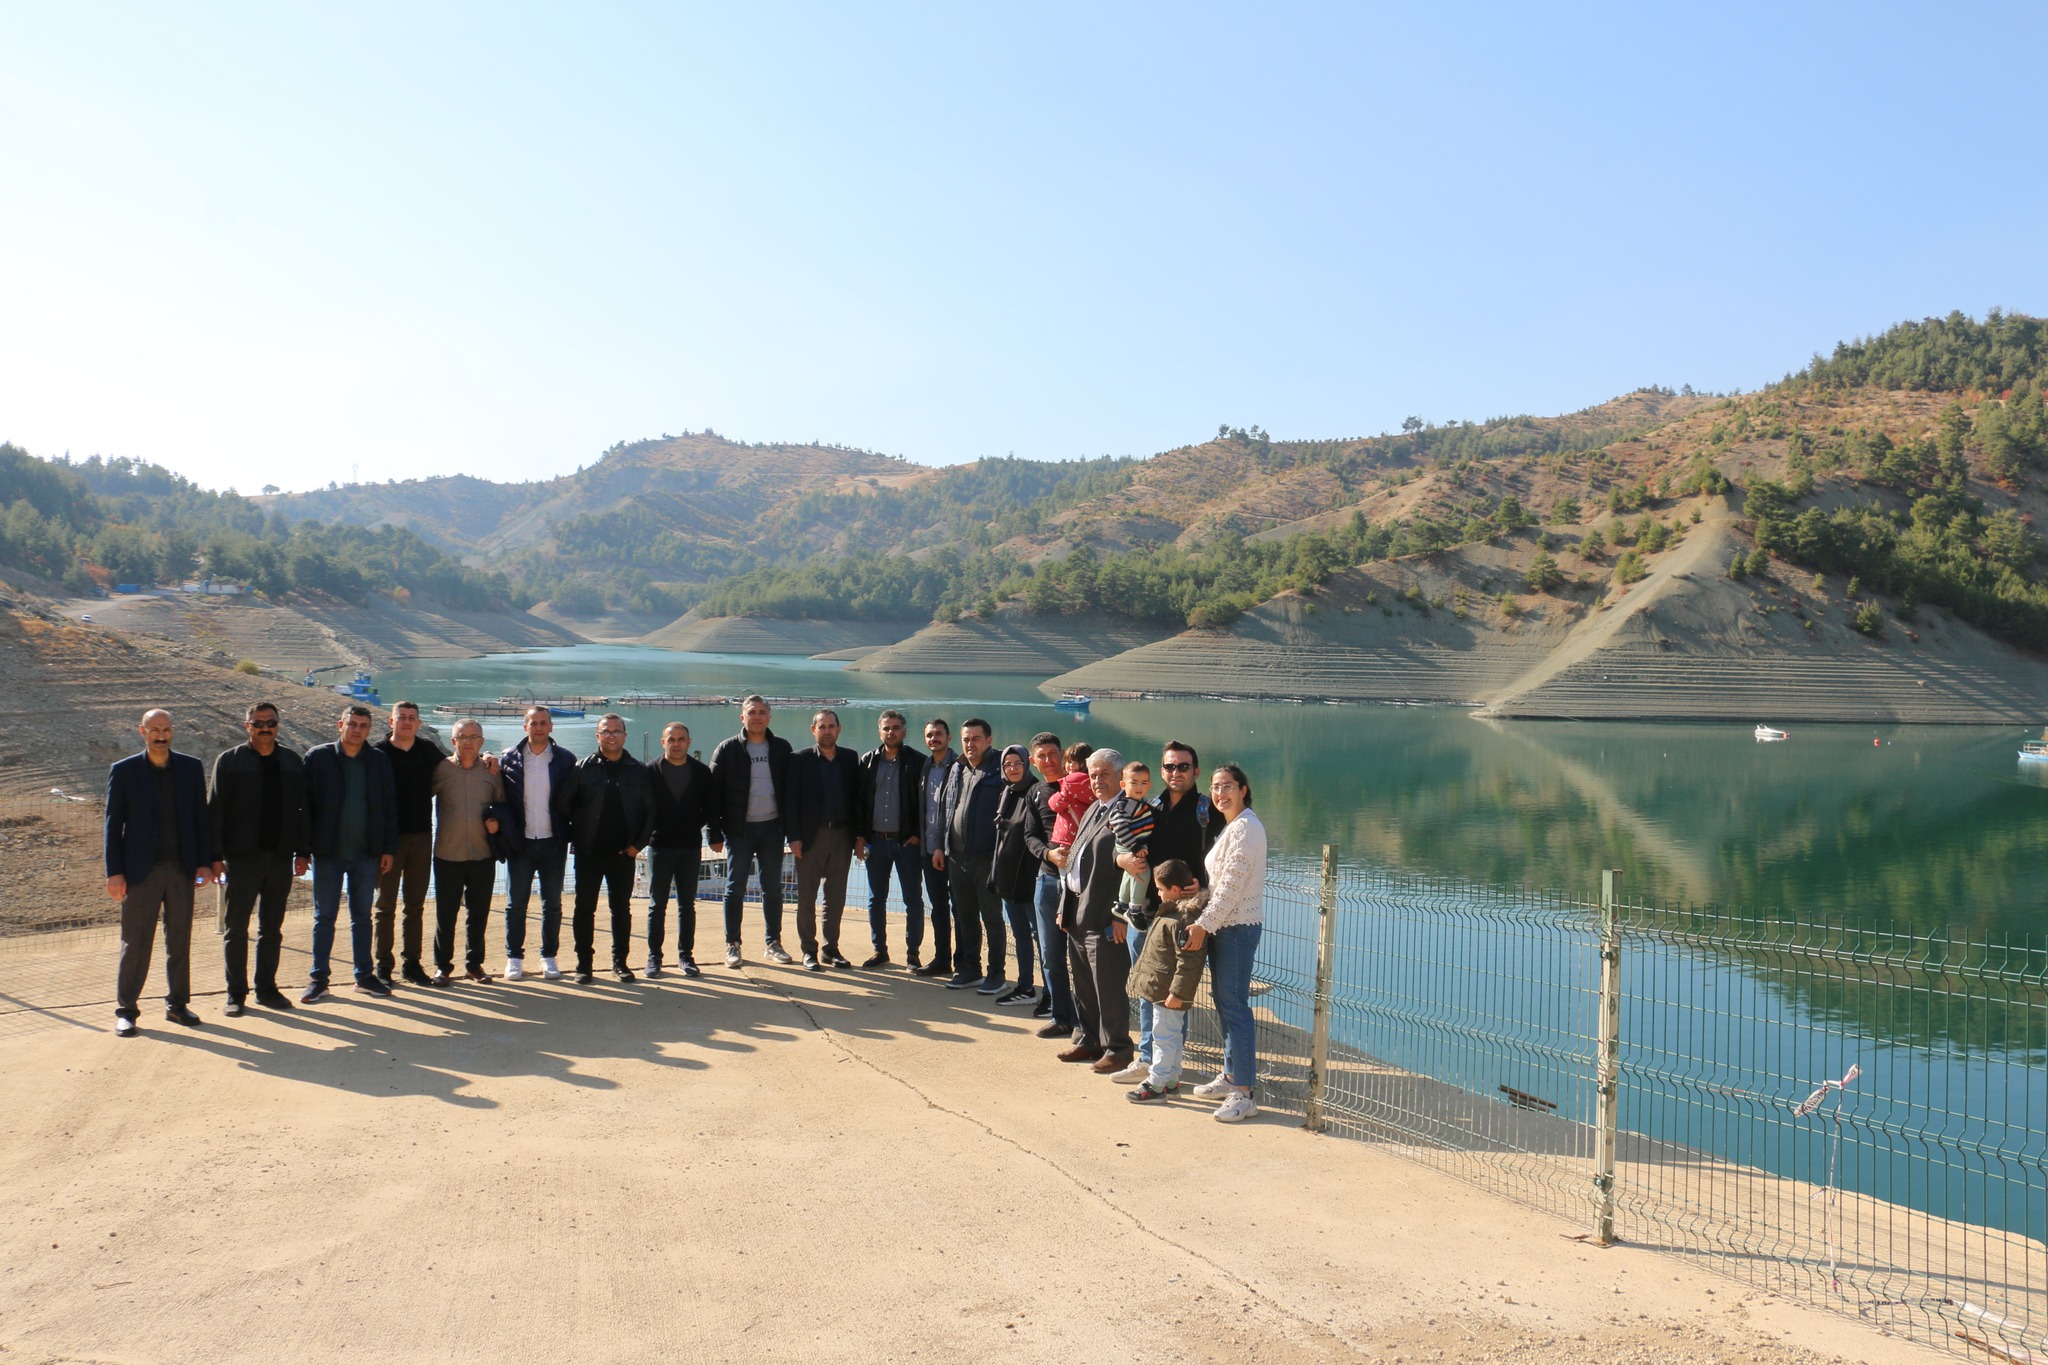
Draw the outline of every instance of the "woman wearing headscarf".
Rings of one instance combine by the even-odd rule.
[[[1224,1100],[1213,1116],[1223,1122],[1238,1122],[1258,1112],[1253,1097],[1257,1063],[1255,1026],[1250,1005],[1250,988],[1254,961],[1263,930],[1263,902],[1267,847],[1266,831],[1251,808],[1252,792],[1247,774],[1236,764],[1222,764],[1213,771],[1210,792],[1212,806],[1227,822],[1205,858],[1210,893],[1207,907],[1188,931],[1187,948],[1196,950],[1208,942],[1211,955],[1211,992],[1224,1038],[1224,1071],[1211,1081],[1194,1088],[1193,1095]]]
[[[1032,956],[1035,901],[1040,862],[1027,845],[1026,832],[1032,814],[1027,796],[1038,780],[1031,767],[1025,747],[1011,744],[1002,751],[1000,770],[1004,785],[996,812],[997,839],[989,887],[1002,899],[1011,928],[1017,959],[1016,984],[996,997],[996,1004],[1030,1004],[1036,1002]]]

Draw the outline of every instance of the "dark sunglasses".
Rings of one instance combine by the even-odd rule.
[[[1191,763],[1162,763],[1163,770],[1169,772],[1191,771],[1195,765]]]
[[[256,730],[276,730],[279,723],[275,720],[268,721],[247,721],[248,728]]]

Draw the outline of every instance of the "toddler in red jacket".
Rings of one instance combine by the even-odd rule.
[[[1094,801],[1094,793],[1086,769],[1094,747],[1086,742],[1077,742],[1066,750],[1064,756],[1065,774],[1058,783],[1059,790],[1050,797],[1049,804],[1056,816],[1051,841],[1056,846],[1072,846],[1080,820]]]

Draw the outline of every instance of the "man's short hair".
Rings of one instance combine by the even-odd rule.
[[[465,717],[455,722],[451,728],[450,733],[451,737],[458,737],[465,728],[475,728],[481,739],[483,734],[483,728],[480,721],[472,717]]]
[[[662,730],[662,736],[665,740],[670,731],[681,731],[686,739],[690,736],[689,728],[685,723],[678,721],[666,723]]]
[[[815,726],[822,718],[829,716],[836,724],[841,722],[836,710],[829,708],[819,708],[811,718],[811,725]]]
[[[878,723],[894,720],[905,725],[907,730],[908,725],[907,718],[900,710],[888,709],[880,713]]]
[[[544,704],[535,704],[528,707],[524,714],[524,719],[531,719],[535,713],[540,713],[552,719],[553,711]]]
[[[1033,736],[1030,742],[1030,747],[1034,750],[1044,745],[1049,744],[1058,749],[1062,747],[1058,736],[1050,732],[1040,732]]]
[[[343,719],[350,717],[359,716],[367,720],[373,718],[373,714],[370,708],[366,705],[358,703],[347,706],[342,714]]]
[[[391,711],[395,713],[402,710],[411,710],[417,714],[421,710],[416,702],[409,700],[401,700],[392,704]]]
[[[926,723],[925,729],[935,725],[940,728],[950,737],[952,730],[950,724],[941,717],[932,717]]]
[[[1181,751],[1187,754],[1190,761],[1198,770],[1200,766],[1199,757],[1193,746],[1183,741],[1174,739],[1166,742],[1163,748],[1163,752]]]
[[[740,705],[742,710],[754,705],[758,704],[764,707],[769,707],[765,697],[759,694],[749,694],[741,699]]]
[[[1098,765],[1108,767],[1117,772],[1122,772],[1125,761],[1120,751],[1112,748],[1099,748],[1092,751],[1087,761],[1087,768],[1091,770]]]
[[[977,717],[971,717],[962,722],[961,729],[963,733],[970,728],[979,728],[986,738],[992,734],[992,728],[987,720]]]
[[[608,712],[600,716],[598,728],[602,729],[606,722],[617,722],[623,730],[627,724],[625,717],[618,713]]]
[[[1177,858],[1171,858],[1162,862],[1154,871],[1154,880],[1157,885],[1184,888],[1199,886],[1199,880],[1187,862]]]
[[[245,721],[253,721],[260,712],[268,711],[274,715],[280,715],[279,709],[275,703],[265,700],[259,700],[249,705],[245,711]]]

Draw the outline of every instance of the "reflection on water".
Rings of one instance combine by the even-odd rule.
[[[413,661],[379,676],[384,695],[432,703],[486,700],[508,693],[659,691],[843,696],[848,739],[871,743],[876,711],[893,703],[910,713],[914,734],[928,715],[986,715],[1002,744],[1047,729],[1152,758],[1169,737],[1194,743],[1207,766],[1228,758],[1245,765],[1276,848],[1305,855],[1333,842],[1343,858],[1478,883],[1592,898],[1602,868],[1621,868],[1630,900],[1657,905],[1712,904],[1778,912],[1789,918],[1919,932],[1951,927],[2024,936],[2048,927],[2048,764],[2019,766],[2017,729],[1821,726],[1795,728],[1788,743],[1756,744],[1749,723],[1617,724],[1480,721],[1456,709],[1167,701],[1097,702],[1090,717],[1057,712],[1029,680],[958,675],[881,675],[848,672],[838,663],[591,646],[490,659]],[[730,708],[650,709],[624,707],[636,752],[670,719],[684,719],[704,753],[738,726]],[[596,718],[558,722],[558,736],[574,750],[590,748]],[[808,717],[783,711],[776,729],[801,743]],[[485,723],[493,743],[510,743],[518,723],[494,719]]]

